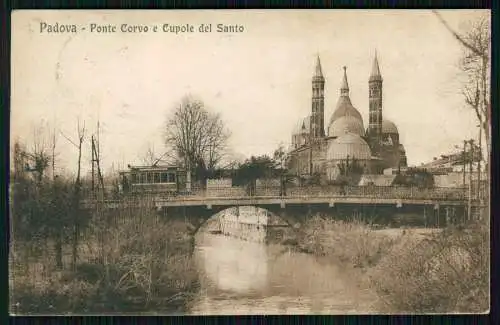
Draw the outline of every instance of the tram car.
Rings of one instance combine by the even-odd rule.
[[[121,190],[122,194],[130,194],[134,195],[147,194],[154,194],[177,195],[186,191],[186,174],[185,170],[177,166],[129,166],[129,170],[120,172]]]

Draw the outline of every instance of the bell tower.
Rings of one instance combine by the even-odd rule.
[[[380,150],[380,146],[382,135],[382,88],[383,80],[380,72],[377,54],[375,51],[375,56],[373,62],[371,74],[369,78],[369,119],[368,136],[373,152],[378,155]]]
[[[325,79],[323,75],[322,70],[320,59],[318,55],[314,74],[312,80],[312,103],[311,126],[311,134],[312,138],[320,138],[325,136],[324,123],[324,91]]]

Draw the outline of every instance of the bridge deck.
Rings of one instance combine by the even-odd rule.
[[[216,206],[234,206],[257,205],[285,205],[292,204],[296,205],[313,204],[328,204],[332,206],[336,204],[384,205],[432,205],[437,204],[451,206],[462,206],[468,203],[463,200],[423,199],[396,199],[361,197],[260,197],[188,197],[190,198],[172,199],[157,199],[150,202],[157,207],[205,206],[207,207]],[[103,203],[108,207],[114,207],[119,205],[132,206],[138,206],[142,204],[141,202],[132,200],[107,200]],[[96,201],[84,201],[83,204],[88,207],[93,205]]]

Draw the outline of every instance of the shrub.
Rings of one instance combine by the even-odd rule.
[[[16,313],[89,313],[138,312],[174,312],[183,310],[191,296],[197,288],[197,275],[191,259],[192,242],[186,231],[178,232],[187,226],[182,223],[168,222],[161,220],[148,208],[140,211],[118,211],[110,227],[102,227],[102,220],[93,220],[91,229],[87,232],[79,250],[80,261],[73,270],[55,271],[54,265],[49,265],[49,259],[45,259],[43,269],[50,270],[40,277],[36,271],[20,267],[18,261],[11,263],[11,291],[12,311]]]
[[[357,219],[350,221],[346,221],[323,218],[317,215],[305,223],[300,232],[299,247],[313,254],[327,256],[341,261],[350,263],[355,267],[368,267],[376,264],[384,254],[386,254],[389,250],[400,238],[391,238],[379,234],[370,228],[370,226]]]
[[[464,312],[471,313],[484,312],[488,309],[489,299],[489,239],[488,235],[489,229],[483,225],[473,224],[463,229],[451,228],[434,235],[429,239],[418,241],[406,241],[392,250],[370,273],[370,282],[383,303],[383,308],[390,312],[416,313],[431,312],[439,313],[452,312]]]

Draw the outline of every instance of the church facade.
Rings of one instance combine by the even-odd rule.
[[[407,166],[405,148],[400,142],[398,128],[393,122],[383,118],[383,81],[380,71],[377,55],[375,55],[371,73],[368,80],[369,98],[369,121],[366,129],[361,115],[351,102],[349,95],[346,67],[345,66],[339,97],[334,111],[326,125],[324,109],[324,93],[325,81],[319,56],[318,56],[312,82],[312,101],[311,114],[300,121],[293,131],[292,136],[292,146],[289,156],[289,169],[295,176],[307,178],[318,174],[322,180],[333,181],[341,174],[343,166],[355,161],[364,174],[381,174],[385,168],[398,168]]]

